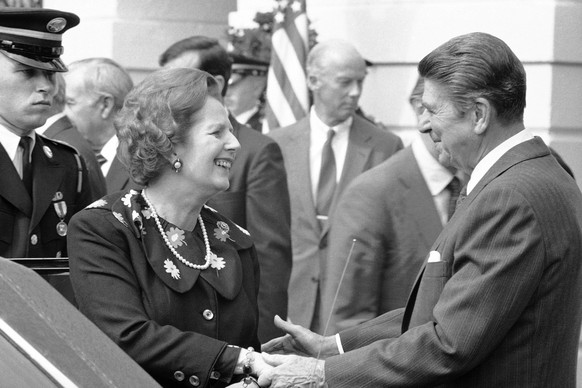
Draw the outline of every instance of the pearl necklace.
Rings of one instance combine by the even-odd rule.
[[[155,209],[153,205],[150,201],[146,195],[146,191],[145,187],[142,191],[142,196],[151,210],[151,214],[154,219],[158,229],[165,243],[168,248],[174,255],[177,259],[187,266],[196,269],[200,270],[204,270],[208,268],[211,264],[210,259],[212,253],[211,251],[208,237],[204,223],[200,214],[198,216],[198,221],[199,221],[203,236],[206,250],[205,260],[205,264],[201,265],[198,265],[191,262],[182,257],[175,249],[172,245],[167,236],[161,224],[161,222]]]

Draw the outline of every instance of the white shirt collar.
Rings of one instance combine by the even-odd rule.
[[[453,178],[453,174],[433,157],[427,149],[425,144],[419,134],[413,138],[412,145],[411,144],[412,151],[417,162],[422,175],[429,189],[430,193],[434,196],[442,192],[447,186]]]
[[[524,130],[522,130],[497,146],[481,159],[475,167],[467,185],[467,194],[469,194],[495,163],[507,152],[512,148],[517,145],[533,138],[531,134]]]
[[[0,124],[0,142],[6,151],[10,159],[14,161],[16,156],[21,136],[17,135],[9,130],[4,126]],[[28,136],[32,138],[31,149],[35,147],[34,146],[36,141],[35,133],[33,130]],[[22,152],[19,153],[22,154]]]
[[[117,150],[119,142],[118,138],[115,134],[105,144],[100,152],[102,156],[106,158],[106,162],[101,166],[102,171],[104,176],[106,176],[114,158],[116,157]]]

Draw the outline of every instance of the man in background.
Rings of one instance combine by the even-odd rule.
[[[364,58],[350,43],[339,40],[318,43],[310,52],[307,61],[307,81],[314,103],[309,115],[292,125],[271,131],[269,135],[281,146],[287,169],[289,190],[291,199],[293,268],[289,290],[289,317],[291,321],[310,328],[317,332],[323,332],[325,324],[325,311],[329,308],[321,303],[321,278],[325,273],[327,253],[328,218],[333,215],[337,199],[346,186],[358,175],[386,160],[402,147],[402,141],[396,135],[380,129],[369,121],[355,114],[367,72]]]
[[[98,199],[106,194],[106,182],[95,154],[87,141],[79,132],[68,117],[64,114],[64,110],[66,103],[66,86],[64,78],[61,73],[56,73],[56,86],[57,90],[51,108],[52,117],[51,115],[42,127],[36,129],[36,132],[49,138],[62,141],[67,143],[74,147],[82,156],[86,164],[88,171],[88,177],[93,199]]]
[[[239,54],[230,54],[232,59],[231,76],[229,80],[229,85],[224,100],[227,107],[231,113],[239,123],[247,125],[260,132],[262,131],[262,127],[264,114],[264,95],[266,86],[269,63]]]
[[[245,125],[238,123],[231,115],[230,120],[233,127],[233,133],[242,144],[230,171],[230,187],[224,192],[217,194],[207,204],[216,209],[250,232],[256,246],[261,273],[258,299],[259,311],[259,339],[263,342],[283,334],[280,330],[274,326],[273,319],[275,315],[287,317],[287,290],[291,268],[290,211],[285,167],[279,146],[273,140]],[[159,64],[164,67],[181,67],[201,69],[213,75],[222,87],[222,96],[226,94],[231,71],[231,59],[226,51],[217,40],[203,36],[194,36],[174,43],[160,57]]]
[[[95,153],[106,181],[107,193],[123,190],[127,187],[139,187],[130,178],[126,168],[121,163],[116,156],[118,141],[114,124],[115,115],[121,109],[125,97],[133,86],[132,79],[125,69],[112,59],[98,57],[85,59],[74,62],[69,65],[70,71],[64,76],[67,85],[66,94],[66,106],[65,113],[71,120],[79,131],[87,140]]]

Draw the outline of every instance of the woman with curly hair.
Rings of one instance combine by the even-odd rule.
[[[69,235],[71,278],[80,310],[134,359],[162,385],[168,387],[181,386],[222,387],[245,378],[239,385],[250,386],[254,383],[248,376],[256,373],[265,366],[259,353],[252,351],[260,347],[257,335],[258,310],[257,301],[259,278],[257,258],[252,240],[246,231],[205,205],[207,199],[229,187],[229,171],[240,145],[232,133],[226,110],[220,102],[220,91],[214,78],[204,72],[191,69],[164,69],[149,75],[129,93],[116,121],[119,143],[118,155],[127,167],[133,180],[145,188],[140,191],[130,190],[108,195],[77,214],[71,222]]]

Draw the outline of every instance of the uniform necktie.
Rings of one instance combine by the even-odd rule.
[[[27,136],[23,136],[20,140],[19,145],[22,149],[22,180],[30,196],[32,196],[32,167],[30,159],[31,153],[31,145],[32,139]]]
[[[454,176],[447,186],[450,194],[448,206],[448,220],[450,220],[457,206],[457,202],[461,190],[460,183],[459,179],[455,176]]]
[[[322,150],[322,160],[319,180],[317,193],[316,208],[318,215],[327,216],[328,214],[335,190],[336,184],[336,171],[335,158],[332,146],[332,141],[336,131],[330,128],[327,135],[327,139]]]

